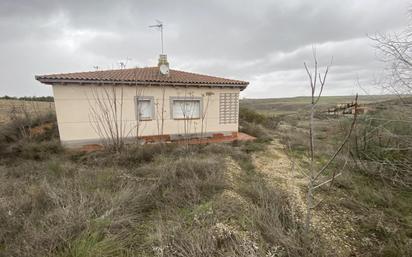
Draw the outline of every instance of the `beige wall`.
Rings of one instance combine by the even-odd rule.
[[[138,136],[156,135],[160,135],[162,99],[164,99],[164,129],[163,134],[176,135],[174,134],[201,133],[202,127],[202,120],[194,120],[189,122],[181,120],[175,120],[171,118],[170,109],[170,97],[202,97],[203,101],[203,110],[206,114],[203,123],[203,132],[234,132],[238,131],[238,124],[219,124],[219,97],[220,93],[239,93],[239,88],[203,88],[165,87],[163,92],[162,87],[154,86],[141,87],[127,86],[116,86],[116,93],[119,100],[123,88],[123,102],[122,123],[125,124],[124,135],[128,137],[136,137],[138,127]],[[66,143],[79,143],[96,140],[102,137],[96,131],[97,123],[92,121],[97,116],[93,114],[92,107],[96,110],[102,109],[96,105],[96,98],[103,99],[104,92],[112,92],[112,87],[106,86],[62,85],[54,85],[53,90],[61,142]],[[136,115],[135,96],[154,96],[155,110],[155,119],[150,121],[143,121],[137,122]],[[211,96],[205,96],[213,92]],[[209,105],[206,105],[209,97]],[[189,125],[189,131],[186,129]]]

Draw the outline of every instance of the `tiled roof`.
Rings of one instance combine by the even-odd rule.
[[[220,86],[236,87],[245,88],[249,83],[245,81],[235,80],[216,77],[198,74],[175,70],[170,70],[169,75],[167,76],[160,74],[158,67],[147,67],[145,68],[138,68],[114,70],[108,70],[85,72],[71,73],[44,75],[39,75],[35,77],[38,81],[48,84],[52,84],[64,82],[70,83],[70,82],[87,84],[92,83],[116,83],[123,84],[121,83],[130,84],[136,83],[143,84],[153,84],[188,85],[209,86],[213,85]]]

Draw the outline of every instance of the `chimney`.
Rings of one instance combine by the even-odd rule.
[[[159,57],[158,65],[160,73],[163,75],[169,75],[169,64],[167,60],[167,55],[163,54],[160,54]]]
[[[158,67],[159,67],[163,64],[167,65],[168,66],[169,64],[167,60],[167,55],[165,54],[160,54],[159,57],[158,63]]]

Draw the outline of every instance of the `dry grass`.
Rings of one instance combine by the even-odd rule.
[[[131,254],[153,255],[153,250],[147,238],[151,232],[146,226],[153,222],[150,216],[158,212],[165,213],[191,207],[201,203],[221,191],[226,185],[223,177],[224,167],[219,156],[200,154],[170,157],[162,154],[156,157],[156,161],[148,162],[135,168],[125,168],[115,165],[108,167],[81,164],[74,162],[60,154],[49,154],[49,160],[30,160],[1,166],[0,203],[0,243],[3,253],[8,256],[127,256]],[[138,244],[142,240],[149,245]]]
[[[67,151],[59,146],[55,126],[41,135],[31,135],[12,128],[27,129],[39,122],[53,122],[48,115],[27,120],[19,119],[3,128],[1,142],[4,147],[0,160],[0,256],[195,256],[299,256],[303,253],[314,252],[313,256],[321,256],[319,249],[301,245],[302,241],[296,236],[300,233],[290,213],[287,200],[274,188],[268,188],[255,172],[250,157],[251,153],[264,149],[264,143],[252,142],[227,144],[197,145],[188,147],[177,145],[150,145],[144,147],[133,145],[118,153],[108,152],[82,153]],[[239,166],[237,174],[230,176],[227,164],[230,159],[237,160],[231,165]]]
[[[318,189],[316,197],[322,202],[315,211],[324,216],[326,220],[332,224],[339,233],[339,237],[346,240],[354,254],[364,256],[411,256],[411,229],[412,225],[410,217],[411,209],[409,204],[412,200],[411,183],[411,124],[411,102],[392,100],[371,104],[376,111],[360,117],[350,142],[330,168],[329,173],[323,180],[327,180],[332,172],[343,173],[336,180],[332,187],[326,185]],[[345,134],[350,124],[350,118],[346,117],[334,118],[316,114],[315,140],[317,165],[321,167],[338,146]],[[290,147],[290,155],[303,167],[307,166],[308,133],[304,115],[287,115],[288,119],[283,119],[276,132],[284,144]]]
[[[266,143],[271,136],[277,135],[290,145],[295,159],[304,162],[307,146],[307,125],[303,114],[268,118],[249,111],[242,121],[245,129],[261,139],[253,142],[184,147],[176,145],[131,146],[118,153],[109,152],[81,153],[69,152],[60,146],[55,124],[39,134],[30,133],[32,128],[45,122],[53,122],[53,116],[20,117],[0,129],[0,256],[231,256],[334,256],[333,251],[319,241],[306,242],[301,227],[285,192],[254,166],[250,155],[266,150]],[[355,239],[350,242],[356,246],[355,254],[362,256],[407,256],[411,254],[411,192],[404,185],[390,182],[395,170],[382,169],[387,176],[382,176],[362,152],[356,152],[362,159],[358,164],[350,162],[342,176],[338,177],[333,187],[319,190],[317,196],[325,199],[319,207],[325,215],[340,213],[332,210],[344,210],[352,216],[335,216],[333,222],[346,224],[346,217],[355,230],[344,235]],[[319,115],[316,142],[319,151],[317,156],[320,166],[344,133],[347,123],[341,120],[326,120]],[[404,160],[410,156],[404,152],[387,155],[382,146],[403,146],[408,141],[374,134],[366,148],[374,157],[389,160]],[[382,131],[389,131],[394,135],[410,135],[410,128],[399,126],[385,126]],[[395,117],[390,110],[380,109],[383,116]],[[358,127],[358,135],[362,134],[368,125]],[[334,168],[341,166],[344,159],[340,159]]]

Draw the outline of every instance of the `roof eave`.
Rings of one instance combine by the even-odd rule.
[[[128,85],[130,86],[135,85],[146,85],[146,86],[150,85],[175,86],[189,86],[198,87],[202,86],[211,87],[233,87],[240,88],[240,90],[244,90],[249,83],[248,82],[236,83],[195,83],[173,82],[163,82],[139,81],[129,81],[107,80],[95,80],[63,79],[57,79],[45,78],[41,76],[35,76],[35,79],[44,84],[50,85],[63,84],[79,84],[86,85],[84,84],[93,85],[103,85],[107,84]]]

